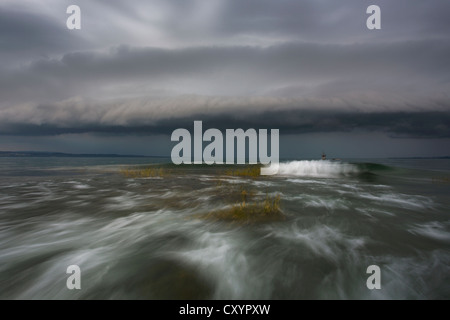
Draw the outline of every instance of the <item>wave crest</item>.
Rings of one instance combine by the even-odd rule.
[[[349,175],[355,174],[359,172],[357,166],[347,163],[335,162],[324,160],[303,160],[299,161],[293,161],[285,163],[280,163],[279,168],[278,174],[282,175],[286,175],[306,177],[315,177],[332,178]]]

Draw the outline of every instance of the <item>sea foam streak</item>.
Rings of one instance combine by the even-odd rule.
[[[401,160],[407,166],[417,165],[419,170],[390,166],[391,160],[383,159],[388,165],[375,162],[301,161],[285,162],[281,164],[282,175],[261,177],[229,175],[223,166],[199,166],[192,169],[160,164],[166,174],[156,179],[123,176],[118,165],[115,173],[99,170],[95,164],[110,163],[104,159],[14,158],[13,164],[19,169],[16,177],[9,171],[12,159],[0,158],[0,299],[185,299],[217,299],[258,300],[275,299],[448,299],[450,295],[450,226],[448,215],[450,184],[434,182],[433,177],[446,177],[450,171],[450,161],[445,160],[444,171],[435,171],[441,160]],[[279,207],[285,219],[253,222],[236,217],[224,220],[209,213],[264,206],[279,196]],[[81,268],[81,290],[67,290],[67,266],[75,264]],[[381,270],[381,290],[369,290],[365,284],[369,276],[366,272],[369,265],[378,265]],[[38,175],[23,176],[23,172],[31,172],[45,160],[46,167],[56,167],[59,173],[44,171]],[[120,159],[113,160],[131,169],[138,159]],[[145,158],[134,167],[139,170],[150,166]],[[75,172],[71,168],[82,165],[88,169]]]
[[[300,161],[293,161],[284,163],[280,163],[279,168],[278,175],[287,175],[307,177],[311,177],[332,178],[339,177],[345,175],[354,174],[359,172],[358,168],[354,165],[346,163],[334,162],[323,160],[304,160]]]

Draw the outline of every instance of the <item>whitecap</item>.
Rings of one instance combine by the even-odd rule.
[[[354,165],[346,163],[337,163],[329,161],[319,160],[303,160],[301,161],[293,161],[285,163],[280,163],[278,173],[279,175],[294,176],[310,177],[331,178],[336,178],[342,176],[358,173],[359,172],[358,168]]]

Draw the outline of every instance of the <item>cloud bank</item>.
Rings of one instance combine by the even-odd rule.
[[[221,128],[249,127],[262,128],[279,128],[281,133],[303,134],[317,132],[383,131],[395,138],[450,138],[450,36],[449,1],[377,1],[382,9],[382,30],[372,32],[365,28],[367,1],[222,0],[154,1],[77,1],[82,10],[82,31],[70,31],[65,28],[66,10],[71,1],[6,1],[0,5],[0,135],[56,135],[70,133],[168,134],[175,128],[191,126],[193,120],[202,120],[205,126]]]

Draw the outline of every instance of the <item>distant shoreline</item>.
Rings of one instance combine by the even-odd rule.
[[[385,159],[419,159],[417,160],[424,159],[450,159],[450,156],[443,156],[439,157],[389,157]]]
[[[154,155],[150,156],[140,155],[132,155],[110,154],[77,154],[57,152],[51,152],[29,151],[0,151],[0,157],[73,157],[98,158],[102,157],[119,158],[168,158],[168,156],[162,156]]]
[[[63,157],[96,158],[102,158],[100,157],[109,158],[170,158],[170,156],[152,155],[138,155],[116,154],[84,154],[56,152],[38,151],[0,151],[0,158],[3,157]],[[450,156],[442,156],[438,157],[392,157],[378,158],[381,159],[399,160],[406,159],[412,160],[416,159],[418,160],[435,159],[450,159]],[[285,158],[281,158],[280,161],[288,161],[299,160],[297,159]],[[350,159],[367,159],[362,157],[363,158],[347,158]],[[301,159],[304,160],[318,160],[316,159]],[[341,159],[347,159],[346,157]]]

